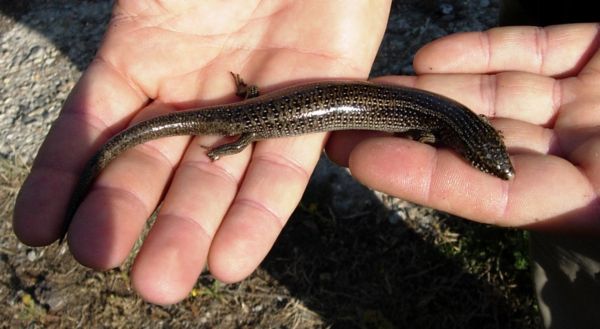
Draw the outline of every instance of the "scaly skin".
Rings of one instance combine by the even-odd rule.
[[[126,149],[153,139],[178,135],[220,134],[226,136],[240,136],[235,142],[223,145],[209,151],[208,156],[215,161],[221,156],[240,152],[250,143],[257,140],[327,131],[356,129],[373,130],[395,133],[416,133],[427,137],[428,142],[435,141],[451,148],[463,155],[472,165],[482,171],[506,180],[514,177],[514,170],[500,134],[482,117],[474,113],[464,106],[448,98],[421,90],[405,87],[353,81],[327,81],[295,86],[233,104],[215,106],[172,113],[141,122],[119,133],[108,141],[87,164],[72,195],[67,212],[63,238],[74,214],[96,177],[106,165]],[[235,77],[238,87],[245,86],[239,77]]]

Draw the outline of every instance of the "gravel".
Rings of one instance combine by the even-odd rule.
[[[29,6],[22,15],[13,8],[4,9],[17,18],[17,22],[6,16],[2,17],[0,40],[0,104],[3,109],[0,113],[0,156],[7,158],[18,158],[29,164],[33,159],[51,124],[57,117],[63,103],[79,77],[86,64],[90,61],[103,33],[112,5],[111,1],[80,2],[54,1],[29,1]]]

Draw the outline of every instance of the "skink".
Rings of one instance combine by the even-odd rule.
[[[240,152],[251,142],[264,139],[328,131],[357,129],[372,130],[394,133],[416,133],[430,141],[434,138],[436,142],[449,147],[460,153],[477,169],[505,180],[511,179],[514,175],[514,170],[500,134],[488,123],[487,119],[474,113],[466,107],[448,98],[426,91],[405,87],[354,81],[326,81],[295,86],[252,98],[236,103],[176,112],[143,121],[120,132],[105,143],[86,165],[68,206],[62,240],[75,213],[97,175],[118,155],[127,149],[150,140],[168,136],[213,134],[239,137],[236,141],[214,148],[207,153],[213,161],[222,156]],[[246,85],[237,76],[238,90]]]

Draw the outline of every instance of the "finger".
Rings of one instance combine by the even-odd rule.
[[[358,145],[349,157],[350,169],[354,177],[368,186],[380,191],[455,214],[462,211],[464,216],[473,218],[478,215],[482,218],[496,217],[500,214],[507,200],[506,182],[473,169],[468,163],[459,158],[457,154],[445,149],[437,149],[433,147],[402,139],[388,137],[368,140]],[[476,199],[479,201],[471,207],[465,207],[463,202],[457,203],[458,195],[464,200]],[[480,186],[474,182],[483,182]]]
[[[251,153],[251,147],[234,156],[227,156],[213,162],[206,155],[206,150],[200,145],[212,145],[212,138],[207,135],[194,139],[175,174],[156,221],[136,258],[132,271],[132,281],[135,288],[145,300],[160,304],[170,304],[183,299],[192,288],[205,265],[210,244],[237,192],[239,183],[242,179]]]
[[[543,28],[533,27],[507,27],[495,28],[482,32],[476,32],[458,33],[436,40],[420,49],[415,56],[414,64],[415,70],[418,74],[434,73],[492,73],[502,71],[520,71],[552,76],[558,76],[571,75],[579,71],[591,54],[589,49],[596,49],[598,42],[598,24],[573,24],[552,26]]]
[[[596,195],[600,195],[600,138],[596,137],[587,140],[579,145],[572,153],[570,157],[573,163],[577,165],[585,176],[589,179],[594,189]]]
[[[597,36],[595,44],[591,45],[588,51],[591,56],[590,60],[586,63],[581,71],[580,76],[585,77],[585,81],[597,81],[598,73],[600,69],[600,32]]]
[[[409,141],[387,138],[367,141],[357,146],[350,158],[350,169],[355,177],[370,187],[392,195],[477,221],[494,225],[562,229],[568,227],[572,230],[586,231],[591,228],[598,232],[600,225],[587,222],[597,210],[593,205],[595,195],[590,185],[578,169],[562,158],[532,154],[521,154],[512,157],[516,175],[512,181],[504,181],[474,170],[464,161],[457,161],[457,155],[453,153],[415,144]],[[580,222],[567,222],[567,215],[575,212],[585,213]]]
[[[373,81],[378,82],[413,87],[431,91],[454,99],[476,112],[492,118],[496,117],[511,118],[511,124],[497,127],[507,139],[518,139],[519,148],[553,153],[557,151],[553,144],[554,138],[552,131],[542,126],[552,124],[560,101],[556,94],[560,88],[553,79],[526,73],[512,72],[489,76],[455,74],[443,75],[424,75],[416,77],[392,76],[378,78]],[[327,142],[327,155],[335,162],[341,165],[347,166],[347,159],[352,149],[365,138],[382,135],[374,132],[353,132],[333,132]],[[527,139],[522,137],[528,135]]]
[[[496,119],[491,121],[493,127],[502,133],[504,142],[508,147],[510,154],[550,154],[561,155],[562,149],[557,143],[557,138],[555,132],[551,129],[519,121],[503,119]],[[380,133],[375,132],[353,131],[341,131],[332,133],[327,142],[327,155],[333,161],[342,166],[348,166],[350,153],[361,143],[372,138],[383,137]],[[416,147],[424,147],[429,148],[430,146],[411,141]],[[461,157],[458,161],[465,161]],[[380,161],[378,158],[373,161]]]
[[[173,169],[178,163],[189,140],[186,135],[155,140],[137,146],[121,154],[104,169],[94,183],[74,216],[68,235],[68,242],[73,255],[82,265],[98,269],[106,269],[118,266],[126,258],[140,234],[146,221],[150,216],[161,199],[164,188],[169,182]],[[132,121],[132,125],[140,121],[172,110],[159,103],[153,103]]]
[[[252,272],[264,258],[300,200],[309,178],[318,160],[323,141],[324,134],[313,134],[296,138],[287,138],[263,141],[257,144],[248,170],[238,193],[232,205],[214,238],[208,257],[209,267],[214,276],[223,282],[232,282],[241,280]]]
[[[485,115],[489,117],[496,117],[509,118],[528,122],[534,124],[548,125],[552,122],[560,106],[560,92],[561,85],[554,79],[534,74],[515,72],[508,72],[493,75],[452,74],[442,75],[428,74],[415,77],[399,77],[391,76],[379,78],[373,81],[386,82],[392,84],[403,85],[431,91],[453,99],[463,104],[476,113]]]
[[[124,125],[133,111],[141,107],[146,98],[101,61],[96,60],[91,64],[74,89],[40,149],[30,173],[21,189],[15,205],[14,214],[14,230],[19,239],[29,245],[37,246],[50,244],[60,236],[68,200],[84,164],[94,150],[115,131]]]
[[[348,130],[344,131],[340,131],[332,132],[327,140],[327,143],[325,149],[327,157],[332,161],[341,166],[348,167],[349,163],[348,162],[350,154],[357,144],[367,139],[372,138],[386,136],[387,134],[375,131],[365,131]]]

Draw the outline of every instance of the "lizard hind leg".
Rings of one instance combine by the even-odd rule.
[[[244,149],[251,143],[255,140],[256,134],[252,132],[250,133],[242,133],[237,140],[232,142],[221,145],[210,150],[207,155],[212,161],[218,160],[222,156],[235,154],[240,152]]]
[[[218,160],[221,156],[239,153],[255,140],[255,133],[244,133],[240,135],[238,139],[232,142],[224,144],[214,148],[202,145],[202,147],[207,149],[210,151],[206,154],[212,161]],[[253,98],[259,96],[259,90],[257,86],[253,85],[247,85],[238,73],[230,72],[234,80],[236,87],[236,96],[245,99]]]
[[[393,134],[400,137],[403,137],[423,143],[432,145],[437,143],[438,141],[435,134],[432,132],[421,130],[415,129],[411,129],[403,132]]]

